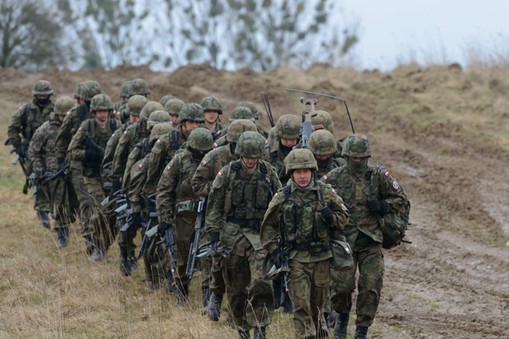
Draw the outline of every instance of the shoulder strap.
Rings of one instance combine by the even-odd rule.
[[[93,118],[88,120],[88,125],[87,127],[90,138],[94,139],[95,133],[95,126]]]
[[[178,136],[179,131],[176,129],[172,129],[169,133],[169,148],[174,150],[178,150],[179,148],[179,134]]]
[[[288,185],[283,188],[283,192],[285,197],[285,201],[288,201],[289,199],[289,197],[291,193],[291,187],[292,186]]]

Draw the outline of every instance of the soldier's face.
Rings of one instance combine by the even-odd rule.
[[[291,139],[281,138],[281,144],[286,147],[289,148],[290,148],[294,147],[297,143],[298,140],[296,139]]]
[[[244,165],[248,171],[250,170],[254,170],[256,167],[258,162],[258,158],[250,158],[242,157],[242,161]]]
[[[329,155],[315,155],[315,158],[320,161],[324,161],[329,160],[330,156],[331,157],[330,153]]]
[[[298,186],[303,188],[308,186],[311,180],[313,175],[313,171],[310,169],[298,169],[293,171],[292,176],[293,181],[298,185]]]
[[[173,114],[171,115],[170,116],[172,125],[174,126],[172,127],[176,127],[179,123],[179,115],[177,114]]]
[[[183,128],[184,132],[188,135],[196,128],[200,127],[200,122],[194,121],[190,121],[188,120],[184,122]]]
[[[218,112],[212,111],[205,111],[204,113],[204,117],[206,121],[206,122],[211,123],[215,123],[217,120],[219,115]]]
[[[140,116],[134,115],[130,115],[130,122],[132,123],[136,123],[140,121],[141,120]]]
[[[99,110],[95,112],[95,116],[96,120],[100,123],[105,123],[108,119],[109,115],[109,111],[107,110]]]

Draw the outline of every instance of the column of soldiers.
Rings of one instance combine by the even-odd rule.
[[[117,235],[120,252],[119,267],[123,276],[130,276],[138,267],[137,260],[143,258],[148,289],[154,291],[165,285],[167,291],[176,293],[177,305],[189,305],[190,282],[193,276],[196,238],[201,246],[200,259],[202,301],[210,320],[219,321],[225,293],[229,317],[241,338],[265,338],[275,309],[283,305],[286,312],[292,313],[296,338],[327,338],[329,329],[333,328],[334,338],[346,338],[356,281],[358,292],[356,304],[355,338],[365,338],[377,312],[383,281],[382,229],[384,215],[409,207],[409,201],[400,185],[383,166],[368,165],[371,151],[367,136],[351,134],[341,142],[334,137],[334,125],[328,111],[311,111],[312,134],[306,136],[307,148],[302,146],[303,120],[300,115],[283,114],[268,134],[257,122],[259,114],[254,103],[245,101],[239,103],[229,114],[229,127],[219,121],[224,109],[216,97],[206,97],[199,103],[188,103],[168,94],[158,102],[150,101],[150,86],[141,78],[122,83],[119,103],[114,104],[96,81],[90,80],[76,84],[73,98],[63,96],[52,102],[53,89],[48,81],[38,79],[32,87],[33,100],[13,114],[8,130],[9,142],[19,157],[29,186],[33,188],[37,219],[46,228],[50,228],[49,213],[54,219],[58,249],[68,245],[71,224],[78,218],[88,254],[93,261],[104,261]],[[331,239],[346,240],[353,250],[354,266],[346,271],[331,269]],[[135,241],[139,229],[142,238],[137,254]]]

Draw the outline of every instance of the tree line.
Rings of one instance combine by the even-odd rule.
[[[77,69],[102,67],[108,69],[124,64],[148,64],[157,69],[170,70],[189,63],[207,63],[216,68],[235,69],[247,67],[257,71],[266,71],[282,66],[297,66],[305,68],[316,62],[328,63],[337,66],[344,65],[358,41],[358,23],[342,20],[342,11],[337,1],[328,0],[94,0],[0,0],[0,67],[27,71],[42,71],[50,67]]]

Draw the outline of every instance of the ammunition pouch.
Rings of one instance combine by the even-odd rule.
[[[332,266],[335,270],[342,271],[350,270],[353,266],[353,253],[351,248],[347,241],[331,240],[330,243],[333,256],[332,261]]]
[[[257,231],[261,230],[260,229],[261,224],[262,220],[260,219],[244,219],[232,217],[227,217],[226,220],[227,222],[236,224],[240,226],[240,228],[247,229],[253,229]]]
[[[289,245],[293,250],[302,251],[308,251],[312,257],[318,255],[323,252],[331,250],[328,244],[325,244],[321,242],[315,242],[311,241],[307,242],[301,242],[291,241],[290,243],[289,241]]]
[[[198,202],[194,200],[188,200],[177,203],[176,202],[175,209],[177,214],[182,212],[189,211],[197,211],[198,209]]]

